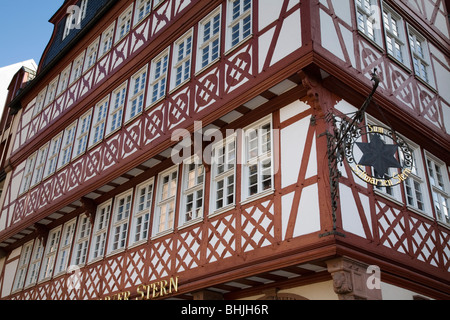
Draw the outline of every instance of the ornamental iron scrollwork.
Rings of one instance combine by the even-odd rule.
[[[380,83],[380,79],[377,74],[377,68],[371,75],[372,77],[373,87],[371,92],[360,109],[355,114],[351,121],[339,120],[339,128],[337,116],[331,112],[325,117],[325,121],[329,123],[332,129],[332,133],[328,131],[318,137],[327,136],[327,150],[329,169],[329,177],[333,226],[333,230],[329,232],[320,235],[320,237],[324,237],[332,235],[345,237],[345,234],[337,231],[337,216],[339,196],[339,180],[341,176],[338,166],[342,164],[348,151],[345,143],[348,139],[348,137],[357,136],[360,129],[359,129],[358,125],[363,121],[365,113],[372,101],[375,93]]]
[[[320,235],[322,237],[333,235],[345,237],[343,233],[337,232],[337,215],[339,196],[339,181],[341,174],[338,168],[346,161],[355,175],[365,182],[377,187],[392,187],[405,181],[414,169],[413,154],[408,145],[393,129],[374,125],[362,126],[366,111],[372,101],[380,82],[376,68],[371,75],[373,84],[372,90],[362,106],[351,119],[341,118],[331,112],[325,117],[325,121],[330,124],[331,130],[321,135],[327,137],[327,151],[328,157],[332,215],[333,221],[333,231]],[[355,155],[355,147],[359,154],[359,161]],[[391,168],[398,169],[391,175]],[[366,169],[371,167],[372,170]]]

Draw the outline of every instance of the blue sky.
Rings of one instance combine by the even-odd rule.
[[[0,0],[0,68],[12,64],[31,59],[34,59],[38,65],[40,59],[49,41],[53,31],[53,25],[48,21],[59,8],[63,4],[64,0]]]

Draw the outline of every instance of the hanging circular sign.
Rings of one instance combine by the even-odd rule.
[[[346,137],[345,146],[345,157],[353,173],[365,182],[378,187],[391,187],[399,184],[407,179],[413,171],[413,156],[409,147],[405,141],[391,130],[383,127],[368,125],[357,130]]]

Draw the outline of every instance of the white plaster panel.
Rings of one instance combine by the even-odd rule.
[[[371,219],[370,202],[368,196],[365,195],[361,193],[359,193],[360,200],[365,214],[368,225],[372,234],[373,234],[372,224]]]
[[[263,29],[271,23],[279,18],[282,7],[284,1],[263,0],[259,0],[259,17],[258,15],[259,23],[259,30]]]
[[[320,230],[320,215],[318,193],[318,187],[316,183],[303,189],[301,198],[298,210],[298,215],[293,235],[294,238],[304,235],[309,234],[316,232]]]
[[[311,108],[310,107],[309,105],[302,101],[296,101],[280,109],[280,121],[283,122],[307,110]]]
[[[297,182],[300,168],[303,157],[305,143],[310,123],[310,117],[306,117],[284,129],[281,132],[281,159],[282,181],[282,187],[284,188]]]
[[[329,9],[327,0],[320,0],[319,2],[328,9]]]
[[[444,103],[442,103],[442,107],[443,113],[444,124],[446,131],[447,134],[450,134],[450,106]]]
[[[11,184],[11,196],[10,194],[11,199],[17,199],[19,194],[19,190],[24,172],[21,173],[23,174],[20,174],[12,179]],[[24,170],[26,164],[26,160],[19,165],[17,167],[14,172],[19,172]]]
[[[354,47],[353,34],[351,31],[341,25],[340,27],[343,38],[350,60],[351,63],[354,68],[356,68],[356,60]]]
[[[279,61],[302,46],[300,12],[300,10],[298,10],[285,19],[283,23],[282,29],[279,36],[277,44],[275,48],[271,63],[272,65]]]
[[[6,221],[7,223],[6,219],[7,213],[8,212],[7,210],[3,210],[0,214],[0,232],[6,229]]]
[[[444,98],[447,102],[450,102],[450,90],[448,90],[448,88],[450,81],[450,72],[441,65],[441,63],[442,63],[446,64],[444,60],[437,59],[437,57],[441,55],[440,54],[433,57],[433,62],[436,79],[436,85],[440,96]],[[439,51],[435,51],[434,55],[438,52],[440,53]]]
[[[449,28],[448,23],[445,16],[439,12],[436,18],[436,20],[434,24],[448,39],[450,37],[449,32]]]
[[[22,247],[20,247],[12,251],[8,258],[8,260],[11,260],[20,256],[22,249]]]
[[[174,6],[177,10],[175,14],[176,15],[178,14],[186,8],[191,2],[191,1],[180,0],[176,0]]]
[[[358,110],[356,107],[344,100],[340,100],[335,106],[335,108],[344,114],[351,114],[349,113],[357,112]]]
[[[415,9],[416,11],[421,12],[422,12],[421,6],[420,8],[418,4],[416,1],[410,1],[412,0],[408,1],[409,5]]]
[[[337,57],[343,61],[345,61],[341,46],[339,41],[337,41],[338,37],[332,18],[324,11],[320,9],[320,24],[321,32],[322,46],[333,54]]]
[[[351,10],[350,1],[353,1],[351,0],[332,0],[333,7],[336,15],[350,26],[352,25],[352,13],[353,11]]]
[[[311,149],[311,153],[310,155],[308,164],[307,171],[305,175],[305,179],[307,179],[317,175],[318,173],[317,161],[316,142],[316,135],[315,137],[314,135]]]
[[[268,55],[268,51],[270,47],[273,36],[274,35],[275,27],[272,28],[258,38],[259,45],[258,49],[259,48],[258,52],[259,52],[258,58],[259,64],[259,72],[262,72]]]
[[[295,193],[293,192],[291,193],[283,196],[282,199],[282,240],[285,240],[285,237],[291,212],[293,199]]]
[[[340,194],[341,210],[343,225],[344,230],[348,231],[361,237],[366,238],[364,230],[358,211],[352,192],[350,188],[340,183]]]
[[[425,12],[428,20],[431,21],[433,17],[432,16],[434,12],[434,3],[432,3],[428,0],[425,0],[421,2],[423,2],[425,6]]]
[[[13,283],[16,271],[18,266],[19,261],[18,259],[6,265],[5,268],[4,281],[2,290],[1,294],[1,298],[3,298],[10,295],[12,290]]]

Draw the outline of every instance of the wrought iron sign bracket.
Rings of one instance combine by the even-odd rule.
[[[333,235],[346,238],[345,234],[337,230],[337,215],[339,200],[339,180],[341,176],[341,173],[338,168],[338,165],[343,163],[345,156],[345,145],[346,137],[353,135],[357,130],[357,124],[359,124],[363,121],[366,111],[373,99],[373,97],[379,85],[380,80],[377,74],[377,68],[371,75],[372,77],[373,87],[370,94],[360,109],[356,113],[349,123],[342,121],[338,130],[337,125],[337,121],[334,114],[331,111],[325,118],[326,122],[330,123],[333,129],[332,133],[328,131],[320,135],[319,137],[327,136],[327,153],[329,169],[329,177],[333,226],[333,230],[318,236],[321,238]]]

